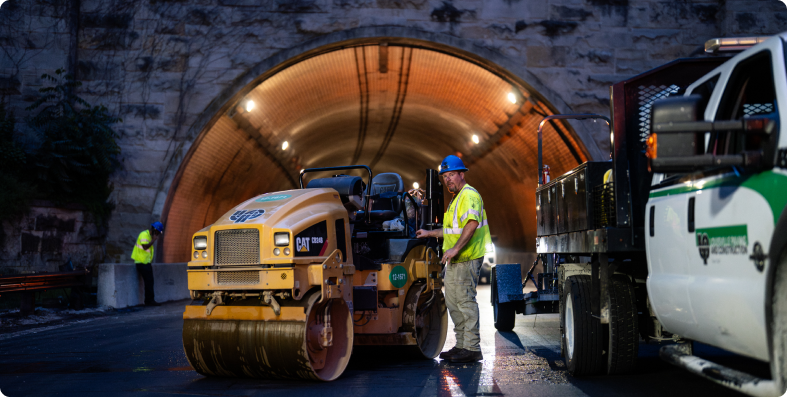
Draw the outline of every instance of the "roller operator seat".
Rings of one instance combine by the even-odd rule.
[[[371,198],[372,202],[370,215],[372,220],[381,221],[391,220],[398,216],[401,212],[401,196],[404,191],[404,184],[400,175],[396,173],[380,173],[372,179]]]

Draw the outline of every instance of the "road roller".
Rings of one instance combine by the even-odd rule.
[[[304,169],[300,174],[300,189],[262,194],[239,204],[212,224],[194,233],[192,241],[193,253],[187,269],[191,302],[184,310],[183,345],[188,361],[197,372],[206,376],[246,377],[331,381],[338,378],[347,367],[354,345],[395,345],[427,359],[433,359],[442,351],[446,336],[448,321],[442,286],[440,248],[435,239],[415,239],[414,229],[440,227],[442,214],[442,190],[435,170],[427,170],[426,199],[421,202],[405,191],[401,177],[395,173],[384,173],[374,176],[367,165]],[[304,189],[304,174],[318,172],[331,177],[310,179]],[[360,177],[326,172],[353,172],[368,173],[367,183]],[[391,228],[392,223],[405,227]]]

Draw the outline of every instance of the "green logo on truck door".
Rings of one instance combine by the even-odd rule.
[[[400,266],[395,266],[391,271],[389,277],[391,284],[396,288],[402,288],[406,284],[407,280],[407,273],[404,267]]]
[[[709,257],[713,255],[746,255],[748,252],[748,242],[747,225],[738,225],[721,227],[698,229],[696,231],[696,244],[699,250],[700,255],[706,265]]]

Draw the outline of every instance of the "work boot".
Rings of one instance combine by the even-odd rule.
[[[461,352],[448,358],[447,360],[452,363],[468,363],[483,360],[483,356],[481,351],[471,351],[463,348]]]
[[[440,353],[439,358],[443,359],[447,359],[459,353],[465,349],[463,349],[456,346],[455,346],[450,349],[450,350]]]

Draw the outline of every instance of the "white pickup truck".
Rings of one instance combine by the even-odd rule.
[[[611,86],[611,162],[589,162],[537,188],[538,252],[557,265],[554,285],[559,289],[563,351],[570,374],[623,373],[634,368],[640,340],[676,341],[661,348],[661,358],[720,384],[754,396],[781,396],[787,387],[787,167],[787,33],[768,38],[714,40],[705,45],[718,56],[678,60]],[[491,273],[497,329],[507,330],[513,327],[513,314],[524,311],[522,301],[510,279],[517,271],[498,264]],[[693,356],[691,340],[770,363],[771,379],[760,378]],[[748,43],[758,43],[732,57],[719,56],[731,48],[740,52]],[[605,118],[597,115],[564,115],[551,118]]]

